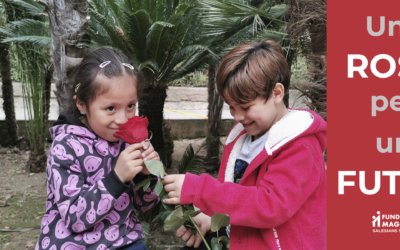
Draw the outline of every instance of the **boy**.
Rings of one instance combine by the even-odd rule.
[[[326,249],[326,172],[322,153],[326,146],[326,122],[318,115],[311,111],[287,109],[283,100],[288,91],[290,83],[290,72],[281,48],[273,41],[264,40],[260,42],[252,42],[238,46],[229,53],[219,67],[216,78],[218,91],[230,107],[231,114],[238,123],[233,127],[226,141],[218,179],[205,174],[198,176],[191,174],[165,176],[163,183],[171,198],[164,200],[166,204],[193,204],[201,209],[202,213],[194,218],[204,233],[210,230],[210,216],[216,213],[229,214],[231,224],[226,230],[231,242],[231,249],[298,249],[317,250]],[[187,246],[199,247],[201,238],[192,234],[190,230],[181,227],[177,232],[177,236],[187,242]]]

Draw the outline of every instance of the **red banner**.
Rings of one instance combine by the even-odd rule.
[[[332,1],[328,2],[328,128],[328,231],[328,249],[364,249],[400,249],[400,98],[400,14],[397,1]]]

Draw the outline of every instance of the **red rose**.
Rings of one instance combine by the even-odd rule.
[[[119,127],[119,130],[114,133],[114,137],[122,139],[128,143],[131,144],[138,143],[143,141],[148,138],[148,132],[147,128],[149,123],[147,117],[146,118],[135,116],[130,119],[124,124]]]

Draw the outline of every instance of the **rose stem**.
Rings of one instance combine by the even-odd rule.
[[[198,233],[201,237],[208,250],[211,250],[206,241],[204,237],[201,232],[201,231],[198,227],[198,226],[195,221],[194,221],[190,215],[187,217],[189,217],[192,223],[195,227],[198,232]]]

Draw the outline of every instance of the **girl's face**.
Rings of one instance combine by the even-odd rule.
[[[107,78],[100,74],[96,76],[95,81],[99,81],[103,84],[109,84],[114,86],[109,91],[103,94],[96,96],[96,99],[89,104],[89,108],[83,105],[79,105],[77,101],[78,110],[79,109],[84,112],[88,123],[92,130],[100,137],[110,142],[115,142],[119,140],[113,136],[120,126],[126,122],[135,115],[137,102],[137,83],[134,77],[127,75],[120,77]]]
[[[288,112],[286,108],[283,103],[283,99],[284,91],[283,85],[276,84],[279,87],[276,87],[270,97],[267,101],[262,97],[258,97],[254,100],[248,103],[244,104],[240,104],[231,99],[229,95],[225,95],[226,102],[230,108],[230,112],[236,122],[240,122],[244,127],[248,135],[254,136],[254,140],[256,140],[266,133],[274,124],[282,118],[284,114]]]

